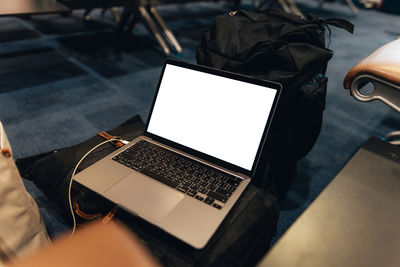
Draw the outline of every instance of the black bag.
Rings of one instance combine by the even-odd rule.
[[[273,9],[267,9],[258,13],[241,10],[222,15],[216,17],[213,26],[205,31],[198,47],[196,56],[198,64],[238,73],[261,79],[276,81],[283,85],[281,97],[272,123],[267,142],[264,148],[260,164],[253,181],[256,185],[272,190],[281,200],[289,188],[296,173],[296,162],[307,154],[315,143],[321,129],[323,113],[325,106],[327,79],[324,75],[328,63],[334,52],[325,47],[325,28],[329,24],[345,28],[352,33],[353,25],[345,20],[337,19],[330,19],[326,20],[310,16],[305,19]]]
[[[31,181],[52,200],[56,201],[59,206],[66,212],[66,218],[71,220],[68,198],[68,189],[71,176],[74,168],[81,158],[91,149],[105,140],[101,135],[97,135],[79,144],[72,146],[63,148],[16,160],[16,164],[22,177]],[[100,213],[105,213],[110,210],[98,204],[99,199],[79,187],[73,186],[71,193],[72,200],[79,205],[78,209],[74,209],[78,219],[85,220],[88,218],[92,218]],[[145,125],[139,116],[135,115],[124,123],[107,133],[113,136],[119,136],[124,139],[130,141],[143,133]],[[111,143],[108,143],[93,151],[80,165],[76,173],[86,168],[117,149],[118,147]]]
[[[353,24],[341,19],[320,19],[309,15],[309,19],[305,19],[273,9],[267,9],[257,13],[243,10],[235,11],[215,17],[214,25],[203,33],[203,37],[197,49],[196,59],[198,64],[239,73],[257,78],[275,81],[282,84],[285,92],[289,93],[299,88],[318,74],[323,73],[329,60],[333,57],[333,52],[325,47],[325,27],[329,24],[344,28],[351,32],[353,31]]]
[[[174,266],[178,267],[193,266],[217,266],[215,267],[254,266],[263,256],[268,251],[272,239],[276,232],[277,221],[279,217],[278,205],[277,199],[273,196],[265,191],[251,185],[249,185],[244,192],[240,199],[220,226],[207,245],[199,251],[188,246],[150,225],[139,220],[130,219],[128,214],[121,213],[117,214],[117,218],[121,218],[125,222],[131,222],[131,227],[140,238],[144,241],[147,246],[159,260],[163,266]]]
[[[390,13],[396,14],[400,14],[400,2],[397,0],[382,0],[380,4],[378,6],[378,10]]]
[[[250,185],[219,228],[205,248],[197,250],[186,245],[147,223],[121,210],[115,214],[115,218],[120,219],[131,227],[164,266],[252,266],[265,254],[276,231],[276,227],[279,214],[277,199],[266,191]],[[97,135],[77,145],[56,150],[29,157],[16,160],[17,167],[24,178],[31,180],[51,199],[56,201],[63,210],[67,219],[71,218],[68,202],[68,186],[73,169],[78,162],[91,148],[104,141],[103,137]],[[79,204],[74,209],[75,215],[79,222],[84,222],[106,216],[112,209],[114,204],[91,192],[78,184],[74,183],[72,187],[72,202]],[[139,116],[134,116],[120,126],[107,132],[114,136],[119,136],[126,140],[131,140],[143,133],[144,125]],[[82,170],[118,148],[112,144],[107,143],[96,150],[83,161],[78,170]]]

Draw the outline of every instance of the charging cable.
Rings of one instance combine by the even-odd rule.
[[[68,189],[68,201],[71,214],[73,221],[73,228],[71,233],[69,237],[70,238],[75,234],[76,228],[77,225],[72,203],[71,196],[72,182],[73,184],[74,177],[78,168],[83,160],[90,154],[99,147],[107,143],[112,142],[123,142],[121,143],[126,144],[129,142],[116,137],[111,137],[111,138],[101,143],[100,143],[88,151],[79,161],[76,165],[72,173]]]

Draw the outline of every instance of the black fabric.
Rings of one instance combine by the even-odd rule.
[[[325,27],[329,23],[352,31],[352,24],[344,20],[336,19],[323,20],[310,15],[308,20],[273,9],[267,9],[261,12],[253,12],[242,10],[231,12],[227,15],[216,16],[213,26],[204,32],[202,40],[198,47],[196,56],[198,64],[210,66],[220,69],[236,72],[257,78],[275,81],[281,83],[285,89],[292,88],[298,88],[310,80],[324,69],[333,55],[333,51],[325,47]]]
[[[267,141],[262,152],[259,166],[257,170],[253,183],[257,186],[270,190],[282,200],[289,189],[295,178],[297,161],[306,156],[313,147],[318,137],[322,127],[328,78],[321,74],[319,75],[293,92],[293,97],[286,97],[277,108],[270,130]]]
[[[251,76],[260,79],[272,80],[283,84],[283,89],[262,155],[261,163],[253,180],[254,184],[273,191],[281,200],[293,181],[296,173],[296,162],[305,156],[313,147],[321,130],[326,93],[327,79],[324,74],[328,62],[333,55],[333,51],[325,47],[325,30],[328,24],[346,29],[352,33],[354,27],[350,22],[340,19],[323,19],[314,17],[310,15],[305,19],[273,9],[267,9],[260,12],[252,12],[241,10],[222,15],[216,17],[213,25],[203,33],[202,39],[197,49],[196,59],[198,64]]]
[[[385,12],[396,14],[400,14],[400,2],[397,0],[382,0],[380,4],[378,5],[378,9]]]
[[[139,220],[126,213],[121,212],[117,214],[117,218],[129,223],[131,227],[139,237],[143,240],[145,244],[159,260],[163,266],[174,266],[178,267],[193,266],[225,266],[229,267],[240,266],[254,266],[268,250],[272,239],[276,231],[276,227],[279,214],[277,200],[274,196],[251,185],[246,190],[238,202],[223,222],[205,248],[198,250],[192,248],[150,225]]]
[[[67,193],[72,172],[78,162],[88,151],[101,142],[106,140],[102,137],[97,135],[79,144],[20,159],[16,159],[16,164],[22,177],[30,180],[50,198],[56,201],[59,206],[66,211],[66,218],[70,220],[69,212],[68,197]],[[129,141],[143,133],[145,126],[139,115],[135,115],[124,123],[112,130],[107,132],[114,136],[119,136],[124,139]],[[93,198],[83,190],[74,187],[71,194],[73,201],[79,203],[81,209],[87,213],[96,213],[100,210],[97,204],[97,200]],[[113,144],[107,143],[91,153],[80,165],[77,172],[84,169],[117,149]]]
[[[130,226],[160,261],[166,266],[252,266],[265,254],[276,231],[276,227],[279,214],[277,199],[266,191],[250,185],[204,249],[196,250],[138,218],[120,209],[115,216]],[[34,182],[39,188],[64,209],[66,218],[71,219],[68,203],[68,187],[73,168],[85,153],[105,139],[97,135],[77,145],[21,159],[15,161],[22,176]],[[79,204],[80,210],[88,214],[106,214],[115,205],[78,184],[74,183],[72,189],[72,200]],[[127,140],[131,140],[143,133],[144,125],[139,116],[134,116],[120,126],[107,132],[112,135],[121,137]],[[78,170],[84,169],[116,149],[112,144],[108,143],[97,149],[84,160]],[[76,214],[79,222],[85,222],[84,218]]]

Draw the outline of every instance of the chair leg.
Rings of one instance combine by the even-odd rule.
[[[121,15],[120,20],[118,23],[118,26],[117,31],[119,32],[123,32],[125,27],[126,27],[129,20],[131,16],[132,12],[131,10],[126,7],[124,7],[124,8]]]
[[[180,54],[182,53],[182,49],[179,43],[172,32],[171,31],[167,26],[165,22],[160,15],[155,6],[150,6],[149,9],[151,15],[152,15],[155,20],[155,21],[159,26],[165,38],[176,51],[179,55]]]
[[[277,0],[277,1],[282,8],[284,12],[289,13],[291,13],[291,10],[287,4],[285,0]]]
[[[146,7],[142,6],[139,6],[138,8],[140,16],[142,17],[144,21],[146,26],[156,39],[160,45],[163,51],[166,56],[169,56],[170,52],[170,51],[161,34],[149,13]]]
[[[353,0],[345,0],[347,4],[351,10],[354,14],[358,14],[359,12],[358,8],[356,7],[352,1]]]
[[[128,31],[126,32],[130,32],[132,31],[134,26],[139,22],[140,18],[140,14],[137,12],[132,12],[132,13],[129,20],[127,25],[128,25],[126,30]]]
[[[118,11],[118,8],[116,7],[112,7],[111,10],[114,17],[114,21],[115,19],[116,23],[119,23],[121,19],[120,15]]]
[[[83,16],[84,20],[84,21],[88,21],[92,18],[90,18],[90,12],[93,10],[90,8],[88,9],[86,9],[84,13],[84,18]]]
[[[303,18],[304,18],[304,15],[303,14],[298,8],[294,1],[295,0],[286,0],[286,2],[291,10],[292,11],[291,13],[299,16]]]

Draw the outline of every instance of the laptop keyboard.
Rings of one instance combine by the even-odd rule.
[[[242,179],[222,172],[181,155],[144,140],[142,140],[112,158],[114,160],[128,167],[141,172],[146,175],[152,178],[211,206],[218,209],[221,209],[235,190],[239,185]]]

